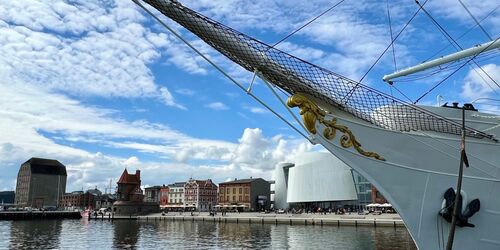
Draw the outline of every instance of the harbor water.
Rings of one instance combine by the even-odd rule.
[[[374,227],[351,227],[290,225],[218,223],[197,221],[193,222],[171,221],[161,221],[153,222],[124,220],[106,221],[91,221],[83,220],[42,220],[20,221],[0,221],[0,249],[168,249],[298,249],[417,249],[405,228]]]

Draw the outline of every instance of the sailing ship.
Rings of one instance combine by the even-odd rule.
[[[231,60],[271,84],[280,88],[290,95],[287,103],[290,108],[298,108],[312,142],[322,144],[326,149],[368,179],[391,203],[400,215],[419,249],[438,249],[443,247],[446,235],[450,228],[450,208],[454,201],[460,156],[461,134],[463,133],[467,147],[468,168],[464,172],[460,197],[458,226],[454,240],[454,249],[500,249],[499,231],[500,227],[500,161],[500,144],[498,140],[500,133],[500,115],[478,112],[472,105],[437,107],[415,105],[405,102],[365,85],[295,57],[219,23],[188,8],[173,0],[143,0],[148,4],[193,33]],[[460,124],[463,111],[465,126]],[[491,43],[499,46],[498,39]]]

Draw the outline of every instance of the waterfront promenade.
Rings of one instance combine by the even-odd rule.
[[[226,213],[224,216],[220,213],[212,217],[208,212],[194,212],[192,215],[191,212],[171,212],[167,213],[158,213],[141,216],[116,216],[112,217],[107,215],[89,218],[93,220],[126,219],[149,221],[198,221],[220,223],[235,223],[266,224],[308,225],[354,226],[383,227],[404,227],[404,224],[398,214],[383,214],[377,215],[369,214],[365,215],[351,214],[338,215],[334,214],[285,214],[245,212],[239,213]]]

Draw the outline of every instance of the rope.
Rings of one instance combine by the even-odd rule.
[[[389,27],[390,31],[391,41],[394,40],[393,35],[392,25],[391,20],[389,4],[389,2],[390,1],[386,0],[387,12]],[[394,43],[391,43],[392,48],[392,52],[394,65],[394,70],[397,71],[397,67],[395,54],[395,50]]]
[[[490,40],[491,42],[493,39],[478,21],[473,15],[463,2],[460,0],[458,0],[459,2],[462,6],[467,12],[474,21],[476,24],[485,34]]]
[[[486,19],[494,13],[495,13],[498,8],[500,8],[500,5],[496,5],[498,6],[490,12],[480,20],[479,19],[479,23],[483,22]],[[446,49],[451,45],[449,44],[447,45],[438,51],[434,54],[427,58],[424,62],[429,60],[433,58]],[[461,39],[463,37],[471,31],[478,25],[476,24],[475,24],[466,31],[463,33],[458,37],[455,39],[457,40]]]
[[[348,102],[353,92],[357,89],[359,85],[368,74],[379,61],[382,57],[393,44],[406,28],[410,23],[417,15],[422,8],[423,7],[419,7],[419,8],[407,22],[386,48],[376,60],[370,67],[368,70],[356,84],[342,100],[346,99],[345,100],[344,104]],[[425,0],[424,4],[422,6],[426,4],[428,0]]]
[[[427,10],[423,8],[423,4],[422,6],[418,1],[416,1],[417,5],[419,5],[427,16],[431,19],[432,22],[445,37],[455,48],[458,51],[463,49],[451,36],[432,16]],[[482,68],[477,62],[473,60],[476,56],[472,57],[472,60],[467,60],[467,64],[468,63],[472,61],[486,76],[500,88],[500,85]],[[493,88],[486,82],[489,87],[496,93],[496,90]],[[479,75],[479,74],[473,67],[474,71]],[[419,99],[414,103],[415,104],[417,103]],[[449,78],[450,77],[446,77],[445,80]],[[455,71],[451,74],[453,74],[457,71]]]
[[[293,35],[310,24],[315,21],[322,16],[332,10],[340,4],[346,0],[342,0],[340,1],[328,9],[324,11],[320,14],[303,25],[297,29],[280,40],[273,45],[269,48],[267,49],[273,48]]]
[[[394,38],[393,37],[393,35],[392,25],[390,13],[389,2],[390,1],[386,0],[386,5],[388,20],[389,28],[390,32],[391,42]],[[397,71],[397,66],[395,54],[395,48],[393,43],[392,46],[392,52],[394,67],[394,71]],[[393,84],[389,84],[389,86],[391,97],[393,97],[393,92],[392,87],[393,89]],[[411,103],[411,100],[410,101]]]
[[[198,50],[178,33],[175,31],[156,16],[137,0],[131,0],[135,3],[145,11],[175,36],[183,42],[200,56],[226,77],[236,85],[242,90],[248,93],[248,95],[258,102],[288,125],[294,130],[305,138],[309,141],[311,140],[301,131],[294,126],[283,117],[266,104],[252,93],[246,91],[242,84],[241,84],[233,78],[221,68],[202,53]]]
[[[413,104],[415,104],[432,91],[441,84],[448,79],[458,71],[466,65],[476,57],[488,48],[495,43],[491,43],[491,44],[487,46],[482,50],[478,53],[472,57],[446,77],[430,89],[415,101]],[[500,39],[500,37],[499,36],[496,40],[495,38],[495,42]]]

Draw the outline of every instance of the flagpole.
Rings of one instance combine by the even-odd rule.
[[[461,142],[461,152],[459,170],[458,178],[457,183],[456,194],[453,211],[451,224],[446,249],[448,250],[452,250],[452,247],[454,239],[456,225],[458,210],[458,206],[459,198],[461,191],[463,172],[464,161],[465,155],[465,108],[462,107],[462,119]]]

